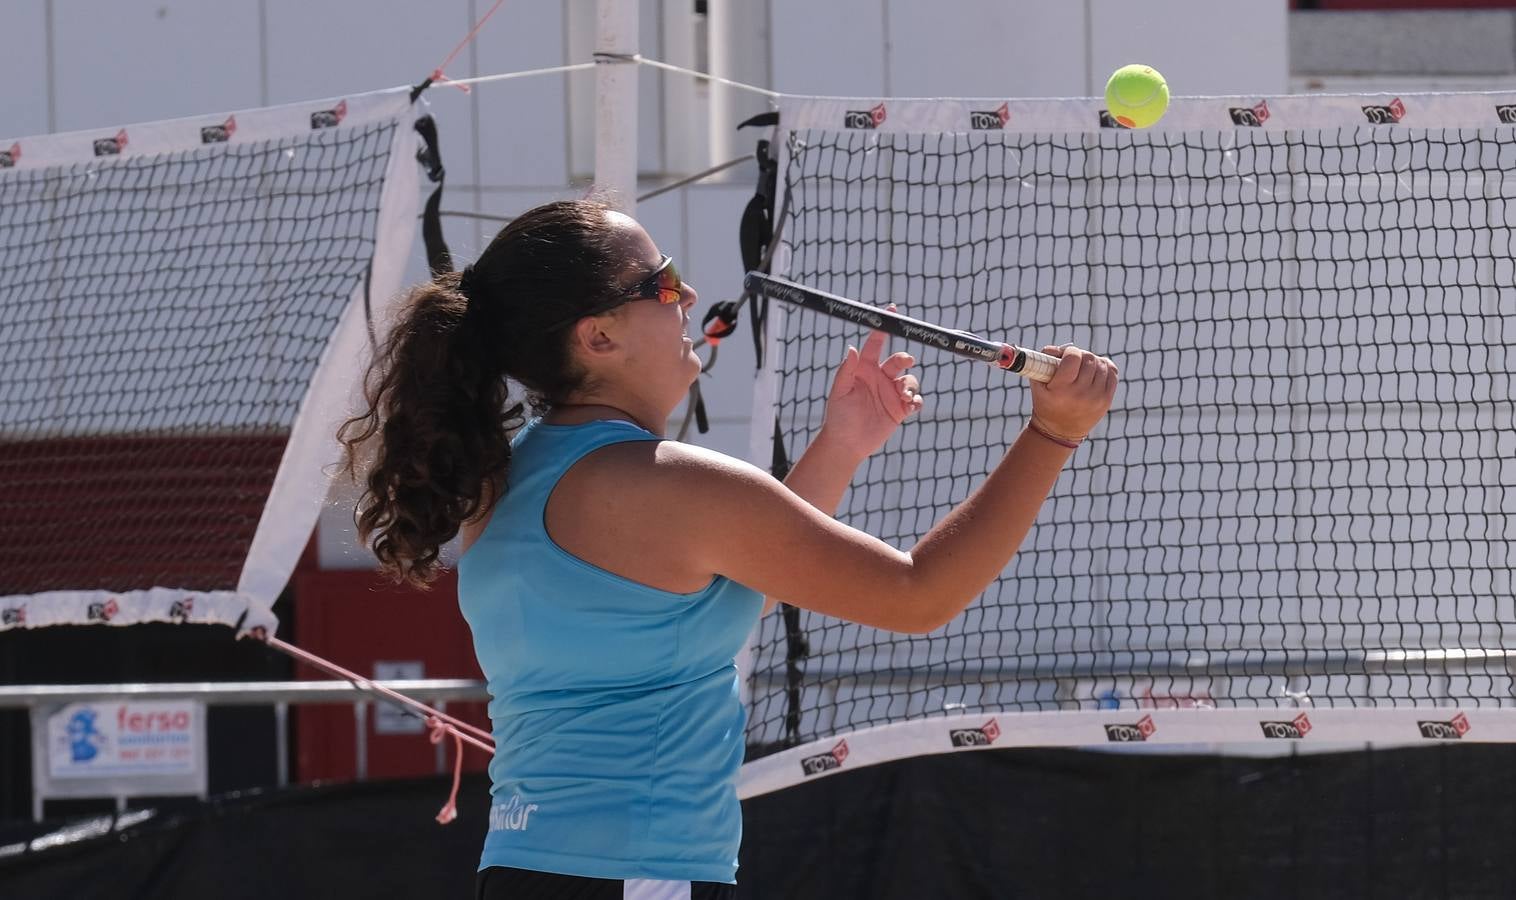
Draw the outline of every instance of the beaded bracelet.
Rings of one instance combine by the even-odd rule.
[[[1071,449],[1076,449],[1079,445],[1081,441],[1072,441],[1049,432],[1040,426],[1034,418],[1027,422],[1027,427],[1032,431],[1045,439],[1063,447]]]

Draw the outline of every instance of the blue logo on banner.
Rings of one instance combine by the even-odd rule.
[[[70,719],[67,726],[67,734],[70,745],[71,758],[73,762],[88,762],[97,756],[99,751],[97,745],[102,736],[95,726],[96,712],[90,709],[80,709]]]

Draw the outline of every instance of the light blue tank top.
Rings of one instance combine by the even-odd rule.
[[[480,867],[504,866],[592,877],[734,882],[741,834],[741,811],[734,785],[743,754],[745,718],[734,660],[761,611],[762,595],[720,576],[700,592],[681,594],[655,589],[591,565],[556,545],[545,532],[544,515],[549,494],[565,472],[586,454],[613,443],[658,439],[632,423],[602,420],[568,427],[531,422],[515,436],[506,492],[483,533],[458,563],[458,595],[488,687],[496,751],[489,768],[493,801]],[[646,528],[659,528],[659,510],[647,510]]]

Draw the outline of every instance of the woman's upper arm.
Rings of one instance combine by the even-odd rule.
[[[900,631],[923,631],[938,626],[940,616],[913,595],[913,560],[907,553],[821,513],[768,474],[742,461],[677,443],[660,454],[660,468],[672,476],[685,503],[682,514],[669,517],[685,550],[702,566],[770,596],[780,597],[790,604],[859,623]]]

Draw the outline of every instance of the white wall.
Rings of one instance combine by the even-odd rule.
[[[789,93],[876,96],[1066,97],[1098,95],[1111,71],[1126,63],[1143,62],[1162,70],[1176,95],[1282,93],[1287,85],[1287,8],[1283,0],[1142,0],[1066,0],[1054,3],[1025,0],[936,0],[927,4],[916,0],[771,0],[775,89]]]
[[[788,93],[864,95],[1070,96],[1100,91],[1107,73],[1125,62],[1144,61],[1163,70],[1176,94],[1279,93],[1287,89],[1286,13],[1284,0],[1181,0],[1037,2],[1033,0],[765,0],[710,0],[713,17],[726,14],[731,43],[712,54],[725,71]],[[438,65],[492,0],[62,0],[8,0],[0,40],[0,143],[40,132],[100,127],[351,93],[417,82]],[[506,216],[545,200],[580,193],[593,159],[593,71],[479,85],[470,94],[439,84],[425,96],[439,122],[449,178],[444,208]],[[674,255],[702,295],[698,316],[713,302],[735,296],[742,273],[736,238],[738,218],[751,192],[757,170],[750,164],[704,184],[643,203],[639,214],[663,250]],[[709,136],[766,107],[763,98],[722,87],[680,88],[672,76],[644,69],[639,97],[641,169],[646,187],[712,162]],[[453,78],[587,61],[593,33],[595,0],[509,0],[447,70]],[[745,325],[723,348],[706,390],[713,431],[698,441],[733,454],[747,455],[753,353]],[[701,54],[693,43],[693,0],[639,0],[644,55],[690,66]],[[349,550],[348,511],[334,508],[323,521],[321,547],[324,564],[368,566],[368,558]],[[478,253],[499,224],[449,217],[446,234],[456,255],[466,261]],[[708,122],[702,110],[716,91],[730,123]],[[408,270],[414,280],[426,273],[418,242]],[[757,136],[748,132],[729,146],[749,153]]]

